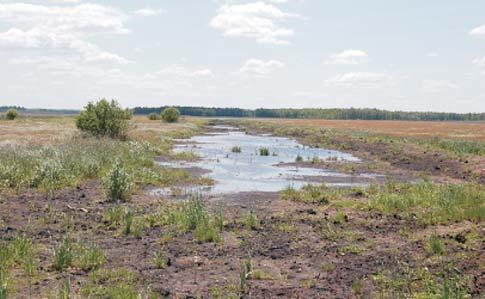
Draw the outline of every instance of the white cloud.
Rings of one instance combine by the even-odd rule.
[[[198,69],[200,70],[196,70],[191,73],[191,76],[196,77],[213,77],[214,75],[211,69]]]
[[[473,60],[473,63],[481,67],[485,67],[485,55],[484,57],[480,57]]]
[[[448,92],[451,90],[457,89],[458,87],[456,84],[450,81],[446,80],[441,80],[430,79],[426,80],[422,80],[422,86],[421,88],[423,92],[428,93],[435,93]]]
[[[368,54],[365,52],[360,50],[356,50],[348,49],[350,50],[345,50],[339,53],[336,53],[329,56],[329,60],[326,61],[327,64],[354,65],[361,64],[369,62],[368,61]]]
[[[289,44],[288,38],[294,35],[293,29],[282,27],[276,23],[299,15],[283,12],[278,8],[271,4],[267,4],[262,1],[245,4],[225,4],[218,9],[217,14],[210,22],[210,26],[216,29],[221,30],[224,36],[231,37],[243,37],[253,39],[260,43],[277,44]]]
[[[248,59],[245,63],[240,69],[239,72],[242,74],[246,74],[258,76],[266,76],[275,71],[284,67],[286,65],[282,62],[277,60],[271,60],[265,61],[257,59]]]
[[[331,85],[347,87],[375,88],[389,83],[393,77],[390,75],[385,73],[363,72],[350,72],[333,77],[324,81],[327,85]]]
[[[163,13],[163,9],[155,9],[147,8],[143,8],[138,10],[137,10],[133,13],[138,16],[146,16],[146,17],[159,15]]]
[[[471,36],[484,37],[485,37],[485,25],[481,25],[481,26],[475,28],[470,31],[469,33]]]
[[[10,25],[10,29],[0,33],[0,47],[7,48],[41,49],[47,52],[55,50],[62,50],[71,54],[81,55],[85,61],[101,61],[121,63],[128,63],[128,60],[116,54],[101,49],[89,41],[89,37],[99,34],[125,34],[131,32],[123,24],[130,18],[120,11],[112,7],[95,4],[81,4],[73,6],[52,6],[18,3],[0,4],[0,20]]]

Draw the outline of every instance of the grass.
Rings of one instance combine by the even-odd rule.
[[[369,195],[368,208],[380,211],[386,214],[393,215],[397,214],[405,218],[416,217],[421,223],[428,224],[444,224],[457,221],[469,220],[478,223],[485,220],[485,186],[478,184],[455,184],[436,185],[428,181],[421,181],[415,184],[403,183],[388,183],[381,186],[374,186],[368,191]]]
[[[264,147],[263,147],[259,149],[259,155],[262,156],[270,156],[270,150],[268,148]]]
[[[434,255],[438,255],[440,256],[445,254],[446,250],[446,246],[442,240],[438,235],[434,234],[432,234],[428,239],[426,245],[426,249],[428,253]]]
[[[117,164],[121,164],[126,176],[133,179],[133,186],[155,185],[162,186],[189,179],[188,174],[184,170],[169,171],[158,166],[154,161],[155,157],[161,155],[169,156],[173,138],[180,137],[189,137],[199,131],[198,124],[177,124],[175,128],[166,131],[163,124],[154,125],[137,119],[132,123],[128,141],[88,137],[81,137],[73,130],[73,119],[67,118],[40,118],[35,120],[25,119],[25,129],[19,130],[20,135],[0,146],[0,191],[36,188],[47,193],[51,193],[66,187],[73,187],[91,179],[99,179],[113,175],[112,171]],[[46,139],[38,143],[32,141],[23,145],[22,141],[31,137],[37,137],[38,132],[34,130],[29,131],[32,124],[45,127],[47,131],[46,135],[41,137]],[[0,124],[0,132],[4,127],[15,132],[16,128]],[[119,194],[113,194],[112,190],[108,190],[109,197],[119,197]],[[61,124],[69,129],[63,134]]]
[[[134,275],[126,269],[122,268],[120,269],[111,270],[101,269],[93,272],[89,277],[87,282],[82,286],[80,291],[82,296],[88,298],[108,298],[131,299],[135,299],[139,298],[139,294],[136,289],[136,281]]]
[[[215,215],[214,215],[209,212],[203,201],[195,197],[183,203],[169,207],[165,207],[160,211],[158,216],[162,225],[170,225],[184,232],[193,232],[196,240],[201,243],[210,242],[219,242],[221,239],[221,234],[223,219],[221,211]]]
[[[241,153],[242,151],[241,147],[237,146],[233,146],[235,147],[232,147],[231,152],[234,153]]]
[[[100,248],[94,245],[88,245],[81,242],[71,242],[67,236],[57,247],[54,251],[53,262],[53,268],[56,270],[61,272],[70,267],[74,267],[87,272],[97,269],[104,265],[106,259],[104,251]]]
[[[256,230],[260,228],[261,226],[261,224],[256,213],[252,210],[245,215],[245,216],[243,220],[244,226],[248,229],[252,230]]]

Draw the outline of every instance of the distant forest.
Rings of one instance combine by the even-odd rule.
[[[11,108],[15,109],[21,113],[24,113],[38,115],[68,115],[79,114],[80,110],[64,109],[33,109],[16,106],[0,106],[0,113],[5,112]]]
[[[314,108],[308,109],[260,109],[252,110],[236,108],[210,108],[200,107],[178,106],[177,109],[179,109],[182,115],[193,116],[218,117],[241,117],[264,118],[282,118],[305,119],[353,120],[410,120],[433,121],[485,121],[485,113],[468,113],[464,114],[456,113],[428,112],[416,112],[390,111],[375,109],[360,109],[356,108],[340,109],[318,109]],[[147,115],[151,113],[159,113],[168,106],[158,107],[160,108],[137,107],[132,110],[135,115]]]
[[[361,109],[357,108],[339,109],[319,109],[315,108],[305,109],[257,109],[253,110],[237,108],[212,108],[202,107],[176,106],[182,115],[191,116],[214,117],[240,117],[265,118],[315,119],[342,120],[410,120],[433,121],[485,121],[485,113],[467,113],[421,112],[391,111],[375,109]],[[48,115],[69,115],[78,114],[80,110],[75,110],[65,109],[61,110],[53,109],[30,109],[22,107],[8,106],[0,106],[0,113],[5,112],[12,107],[22,113]],[[147,115],[151,113],[159,113],[164,109],[173,106],[163,106],[158,108],[148,107],[136,107],[132,109],[133,114],[138,115]]]

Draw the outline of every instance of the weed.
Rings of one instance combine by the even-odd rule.
[[[155,251],[153,258],[153,262],[155,265],[157,269],[163,269],[169,266],[170,260],[164,256],[165,255],[161,252],[157,251],[156,253]]]
[[[54,253],[54,260],[53,265],[54,269],[58,271],[62,271],[72,265],[74,256],[73,253],[72,246],[68,238],[64,238],[64,239],[55,250]]]
[[[123,207],[117,206],[113,207],[111,207],[106,210],[103,215],[103,222],[105,223],[111,228],[119,227],[121,225],[124,218],[125,211]]]
[[[118,158],[115,162],[112,168],[108,174],[103,181],[105,190],[107,196],[110,201],[116,201],[120,200],[125,201],[129,199],[131,195],[132,184],[131,179],[124,167],[122,161]]]
[[[121,268],[122,269],[108,270],[101,269],[91,273],[86,283],[81,288],[80,292],[83,297],[92,298],[105,298],[134,299],[138,298],[138,294],[135,288],[135,279],[132,273],[125,269]]]
[[[344,212],[340,211],[338,211],[332,218],[333,223],[335,224],[339,224],[341,225],[347,222],[348,222],[348,218],[346,214]]]
[[[102,249],[96,246],[90,246],[82,244],[79,244],[75,250],[75,260],[73,264],[77,267],[85,271],[89,271],[94,270],[100,268],[104,264],[106,259],[105,254]]]
[[[261,225],[259,220],[256,214],[253,210],[250,210],[246,215],[243,220],[243,222],[247,229],[255,230],[259,229]]]
[[[429,254],[438,255],[440,256],[446,253],[446,247],[444,243],[438,235],[434,234],[433,234],[427,239],[426,249]]]
[[[237,146],[233,146],[235,147],[232,147],[231,152],[234,153],[241,153],[242,151],[241,147]]]
[[[295,160],[295,162],[299,163],[302,162],[303,162],[303,157],[302,156],[298,154]]]
[[[267,148],[263,147],[259,149],[259,155],[262,156],[269,156],[270,154],[270,150]]]
[[[479,184],[445,185],[435,185],[430,182],[425,180],[414,184],[404,184],[388,183],[382,186],[374,186],[369,195],[368,207],[392,215],[398,214],[405,218],[411,216],[417,217],[419,221],[425,224],[436,224],[441,223],[445,224],[454,221],[458,221],[467,220],[479,223],[485,219],[485,187]]]
[[[128,210],[125,210],[124,220],[123,229],[123,234],[127,236],[131,234],[132,231],[133,215],[131,211],[127,209]]]

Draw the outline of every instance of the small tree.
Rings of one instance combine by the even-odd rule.
[[[177,122],[180,115],[180,113],[178,109],[171,107],[173,108],[166,108],[161,114],[162,119],[166,122],[168,123],[172,123]]]
[[[150,113],[148,116],[149,120],[156,120],[160,119],[160,118],[159,114],[155,113]]]
[[[6,119],[9,120],[13,120],[17,118],[18,118],[19,114],[17,110],[12,108],[10,109],[6,112]]]
[[[113,138],[122,138],[126,137],[128,126],[128,121],[131,117],[131,112],[126,109],[122,109],[117,102],[113,100],[109,103],[106,99],[102,99],[96,103],[90,102],[81,112],[76,121],[76,125],[80,130],[96,136],[107,136]]]

